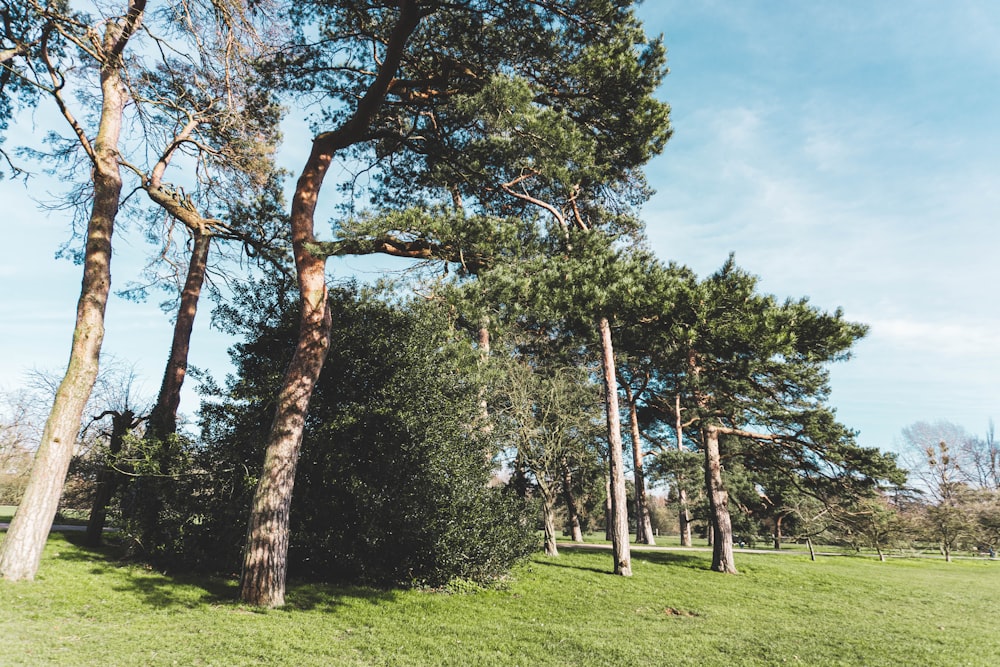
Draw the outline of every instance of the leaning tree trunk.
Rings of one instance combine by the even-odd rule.
[[[131,429],[136,427],[140,422],[136,420],[134,412],[127,409],[122,412],[108,411],[101,416],[112,415],[112,432],[109,440],[108,457],[97,476],[94,502],[88,521],[84,541],[85,545],[95,547],[101,545],[107,513],[107,508],[121,481],[122,475],[116,468],[116,460],[123,447],[125,437]]]
[[[609,469],[611,493],[611,516],[612,548],[614,560],[614,573],[623,576],[632,576],[631,567],[626,489],[624,473],[623,450],[615,364],[610,325],[606,316],[599,319],[599,330],[601,342],[609,452]]]
[[[312,220],[317,195],[333,154],[316,140],[308,163],[298,182],[292,213],[293,243],[301,300],[299,337],[293,357],[286,370],[267,444],[263,469],[254,495],[248,528],[240,586],[240,599],[249,604],[264,607],[278,607],[284,604],[291,499],[297,465],[309,403],[328,351],[331,322],[325,280],[325,259],[311,254],[306,246],[312,239]]]
[[[713,555],[712,570],[727,573],[736,573],[733,551],[733,534],[730,514],[728,507],[728,494],[724,486],[721,471],[721,459],[719,445],[719,431],[714,427],[709,425],[704,427],[705,441],[705,465],[706,487],[709,496],[713,535]]]
[[[149,416],[147,437],[162,440],[175,433],[182,386],[186,375],[192,333],[206,272],[212,236],[204,231],[192,230],[193,246],[188,269],[174,328],[171,349],[156,403]]]
[[[575,543],[581,543],[584,541],[582,531],[578,506],[572,488],[573,481],[571,472],[566,457],[562,457],[560,464],[562,475],[562,485],[563,495],[567,508],[568,517],[572,538]]]
[[[101,68],[102,108],[98,133],[92,145],[93,205],[88,225],[84,259],[84,271],[69,362],[65,375],[59,386],[37,450],[25,492],[0,549],[0,575],[11,581],[33,579],[37,571],[45,543],[56,513],[82,420],[82,414],[97,377],[100,351],[104,335],[104,318],[111,279],[110,270],[113,228],[119,205],[122,186],[117,150],[127,96],[121,77],[118,55],[127,37],[117,23],[109,23],[105,33],[104,47],[108,60]],[[142,13],[142,0],[133,4],[135,24]]]
[[[652,527],[645,485],[643,463],[643,453],[635,399],[630,386],[625,383],[626,398],[628,403],[630,422],[630,431],[632,442],[634,478],[635,495],[636,523],[637,529],[636,542],[641,544],[656,545]]]
[[[174,327],[171,347],[156,403],[148,416],[145,438],[150,447],[158,476],[146,476],[133,479],[122,505],[123,515],[134,538],[131,548],[154,549],[168,539],[163,518],[166,499],[172,491],[169,487],[173,482],[171,475],[176,469],[175,462],[178,456],[178,443],[171,437],[176,433],[181,391],[188,365],[191,337],[206,273],[212,237],[203,229],[191,228],[193,243],[188,269]]]
[[[325,280],[325,257],[318,255],[314,230],[315,209],[324,178],[336,153],[369,138],[369,126],[383,103],[401,62],[407,41],[421,19],[420,6],[413,0],[399,0],[399,17],[388,40],[378,74],[358,102],[354,113],[336,130],[317,135],[293,196],[290,220],[292,244],[300,292],[301,307],[299,337],[294,354],[285,374],[267,444],[263,468],[251,506],[240,584],[240,597],[246,603],[264,608],[284,605],[290,510],[296,469],[309,403],[328,351],[331,323]]]

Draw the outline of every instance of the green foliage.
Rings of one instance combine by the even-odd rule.
[[[331,353],[314,394],[296,478],[289,560],[291,573],[316,578],[376,583],[441,585],[456,577],[483,582],[500,576],[535,545],[534,536],[523,521],[521,503],[503,490],[489,488],[491,442],[471,426],[478,417],[478,386],[472,349],[452,340],[444,313],[432,304],[393,307],[349,288],[331,290],[330,303],[334,319]],[[258,320],[243,325],[242,312],[234,309],[228,326],[244,330],[248,340],[232,350],[237,372],[217,401],[203,405],[203,442],[192,467],[201,471],[200,489],[172,500],[192,515],[192,542],[163,565],[236,569],[242,541],[242,526],[256,480],[251,476],[262,458],[276,395],[295,335],[295,319],[286,295],[257,288],[250,293]]]

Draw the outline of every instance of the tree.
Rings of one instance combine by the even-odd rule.
[[[577,136],[601,137],[588,143],[591,156],[603,146],[614,159],[593,164],[613,165],[616,174],[630,173],[666,140],[666,108],[652,102],[651,94],[663,71],[662,47],[647,44],[628,4],[604,2],[458,3],[405,1],[392,8],[380,3],[296,3],[294,15],[309,32],[324,38],[317,47],[302,44],[298,53],[312,75],[300,78],[296,85],[322,91],[338,104],[323,118],[326,129],[314,137],[311,153],[299,177],[291,208],[291,234],[302,307],[299,339],[280,394],[260,482],[251,514],[241,585],[241,599],[257,606],[281,606],[283,599],[291,497],[297,460],[311,397],[328,350],[329,314],[325,307],[325,258],[338,250],[316,242],[314,219],[319,193],[334,157],[368,155],[390,175],[396,154],[424,155],[426,159],[412,161],[430,184],[461,202],[463,191],[483,201],[515,201],[534,208],[543,199],[525,191],[529,177],[558,195],[558,203],[572,209],[581,193],[616,187],[616,182],[570,182],[553,191],[556,174],[532,171],[505,180],[489,168],[498,163],[518,172],[520,165],[513,159],[528,151],[510,141],[510,128],[497,127],[483,109],[498,106],[525,123],[538,115],[559,120],[559,127],[578,126]],[[611,47],[630,75],[621,80],[640,83],[629,93],[638,99],[632,106],[606,105],[609,80],[597,76],[603,69],[592,58],[579,80],[565,78],[577,55],[598,53],[602,33],[619,37]],[[379,245],[394,254],[408,254],[413,247],[390,242]],[[629,130],[617,137],[623,149],[612,149],[611,140],[616,130]],[[602,128],[593,123],[602,118],[620,119]],[[462,144],[456,152],[442,150],[451,142]],[[485,151],[475,155],[465,138]],[[603,68],[613,76],[623,68]],[[288,70],[280,66],[275,72],[286,77]],[[473,111],[475,122],[462,122]],[[551,202],[545,210],[558,212]]]
[[[917,422],[902,430],[903,442],[908,451],[908,461],[916,490],[923,498],[921,514],[925,535],[939,543],[946,560],[950,560],[954,550],[962,546],[973,546],[978,541],[992,545],[992,531],[988,529],[984,535],[981,529],[995,523],[990,511],[996,504],[997,490],[995,476],[996,449],[991,428],[984,441],[972,436],[962,427],[947,421]]]
[[[658,409],[668,422],[676,417],[675,397],[679,391],[687,400],[689,428],[696,429],[705,458],[705,481],[712,517],[713,571],[736,572],[732,549],[733,531],[723,467],[725,441],[739,443],[741,451],[758,451],[758,463],[804,478],[834,478],[846,488],[864,489],[898,473],[893,458],[855,445],[852,432],[836,422],[832,411],[823,404],[828,393],[827,363],[848,358],[851,345],[865,333],[866,327],[845,321],[840,311],[826,314],[803,300],[778,303],[774,297],[757,293],[757,278],[739,269],[731,257],[719,271],[697,284],[690,276],[677,290],[670,316],[663,319],[666,341]]]
[[[500,430],[510,433],[517,455],[531,473],[542,500],[546,555],[558,556],[556,541],[555,508],[561,492],[566,499],[571,521],[576,521],[575,528],[579,532],[579,520],[572,494],[572,481],[569,464],[570,459],[580,459],[592,447],[597,435],[595,415],[598,404],[595,386],[586,378],[586,368],[547,367],[534,360],[512,360],[500,389],[504,399],[499,408]]]
[[[104,332],[104,315],[110,284],[111,239],[120,199],[122,180],[117,156],[125,106],[128,102],[123,76],[123,52],[143,20],[146,0],[129,0],[125,13],[107,17],[91,26],[82,26],[73,19],[55,24],[83,60],[95,64],[99,71],[101,113],[96,133],[90,136],[69,109],[63,95],[66,73],[73,65],[55,63],[45,49],[41,54],[50,83],[45,88],[71,127],[92,165],[93,196],[83,260],[83,279],[69,363],[63,380],[58,390],[36,454],[24,496],[0,549],[0,575],[9,580],[32,580],[40,562],[42,551],[55,515],[85,406],[98,372],[98,360]]]

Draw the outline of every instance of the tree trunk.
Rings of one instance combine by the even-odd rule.
[[[885,562],[885,557],[883,552],[880,547],[880,545],[876,540],[875,545],[875,546],[880,562]]]
[[[562,485],[564,500],[566,503],[569,523],[571,531],[572,540],[577,543],[583,543],[583,538],[582,531],[578,508],[572,488],[572,477],[568,462],[566,457],[562,457],[560,463],[562,475]]]
[[[138,424],[132,411],[127,409],[120,413],[112,411],[112,431],[109,442],[108,460],[104,463],[97,477],[95,497],[87,525],[84,542],[88,546],[95,547],[101,545],[107,512],[107,508],[118,487],[122,477],[115,467],[117,456],[123,448],[124,439],[128,432]]]
[[[809,550],[811,562],[816,560],[815,553],[811,537],[807,537],[807,545]]]
[[[606,471],[605,478],[605,540],[610,542],[613,537],[613,519],[611,479],[610,474]]]
[[[609,469],[611,493],[612,539],[612,548],[614,560],[614,573],[623,576],[632,576],[631,567],[626,489],[624,473],[623,450],[615,364],[610,325],[607,318],[602,317],[599,321],[605,391],[605,403],[608,433],[609,455]]]
[[[163,440],[176,432],[178,411],[182,386],[187,370],[191,336],[206,272],[211,242],[211,235],[204,231],[192,230],[193,246],[186,278],[174,328],[171,350],[159,392],[157,402],[149,416],[147,438]]]
[[[680,505],[678,517],[679,521],[680,540],[681,546],[688,547],[692,546],[692,536],[690,516],[688,508],[687,494],[685,489],[679,488],[678,493],[679,505]]]
[[[489,360],[491,348],[490,345],[490,334],[489,329],[490,321],[488,316],[483,316],[480,321],[477,333],[477,343],[479,354],[479,362],[480,366],[485,365]],[[491,428],[488,402],[486,392],[486,387],[484,384],[479,391],[479,399],[480,417],[482,421],[483,427],[488,432]]]
[[[631,387],[625,383],[626,398],[628,402],[633,455],[635,498],[635,511],[637,530],[636,542],[655,546],[655,539],[652,528],[645,485],[643,463],[643,452],[635,399]]]
[[[540,483],[539,486],[542,498],[542,502],[544,534],[545,555],[554,557],[559,555],[556,539],[557,539],[556,533],[554,513],[554,499],[552,491],[546,484]]]
[[[285,374],[266,448],[263,470],[254,495],[248,526],[239,595],[245,603],[265,608],[284,605],[290,509],[296,469],[309,403],[328,351],[331,323],[325,280],[325,257],[315,255],[314,217],[319,194],[330,164],[336,152],[368,139],[370,124],[383,103],[398,69],[408,40],[421,18],[419,4],[412,0],[400,0],[398,19],[388,40],[379,72],[359,101],[353,115],[337,130],[316,135],[304,169],[297,182],[290,215],[292,244],[300,292],[301,305],[299,337],[293,357]]]
[[[773,536],[773,546],[775,550],[780,550],[782,542],[782,529],[783,515],[777,515],[775,518],[775,528]]]
[[[254,496],[248,528],[239,595],[245,603],[263,607],[275,607],[284,605],[290,508],[296,469],[310,399],[328,352],[331,323],[325,280],[325,259],[311,254],[306,245],[312,241],[314,209],[321,184],[333,155],[320,141],[316,141],[308,162],[298,182],[292,208],[293,247],[299,283],[301,303],[299,337],[295,351],[285,374],[267,444],[263,469]]]
[[[728,494],[724,486],[721,471],[721,459],[719,447],[719,432],[715,427],[708,425],[704,427],[706,488],[709,498],[712,517],[713,541],[713,555],[712,570],[727,573],[736,573],[733,551],[733,538],[730,514],[728,508]]]
[[[681,546],[692,547],[691,523],[687,495],[684,485],[685,480],[683,474],[677,474],[679,512],[679,529]],[[683,451],[683,424],[681,416],[681,397],[678,393],[675,398],[675,431],[678,451]]]
[[[116,56],[101,68],[102,107],[98,133],[93,144],[93,205],[88,225],[84,261],[84,271],[68,367],[58,389],[37,450],[23,498],[0,549],[0,575],[9,580],[32,580],[37,572],[43,549],[53,522],[81,424],[82,414],[97,377],[100,351],[104,334],[104,318],[111,279],[110,270],[114,221],[118,211],[122,184],[117,154],[123,111],[127,98],[119,70],[120,62]],[[111,22],[105,30],[104,47],[107,52],[124,45],[121,27]],[[137,2],[133,6],[141,17],[143,3]]]

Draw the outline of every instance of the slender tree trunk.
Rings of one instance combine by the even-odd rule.
[[[880,545],[876,540],[875,545],[875,546],[880,562],[885,562],[885,557],[883,552],[880,547]]]
[[[613,537],[613,520],[612,497],[611,479],[610,474],[606,468],[605,479],[605,540],[610,542]]]
[[[123,447],[124,439],[128,432],[138,424],[132,411],[127,409],[120,413],[112,411],[112,431],[109,442],[108,460],[104,464],[98,474],[94,501],[87,525],[84,542],[88,546],[95,547],[101,545],[107,513],[107,508],[118,487],[122,477],[115,467],[116,460]]]
[[[122,505],[123,515],[136,539],[129,548],[147,550],[163,545],[168,536],[164,529],[164,506],[173,482],[170,476],[175,469],[175,461],[178,455],[178,443],[170,437],[176,433],[181,391],[188,365],[191,337],[206,273],[212,238],[207,231],[190,227],[193,243],[188,269],[174,326],[171,347],[157,399],[147,421],[145,439],[151,446],[153,460],[156,464],[159,477],[140,477],[132,480]]]
[[[773,546],[775,550],[780,550],[782,542],[782,529],[783,515],[778,514],[775,518],[775,528],[773,538]]]
[[[632,441],[635,495],[635,506],[637,531],[636,542],[655,546],[655,539],[652,528],[645,485],[643,462],[643,450],[634,395],[630,386],[625,384],[626,397],[628,402],[630,422],[630,432]]]
[[[721,459],[719,447],[719,433],[715,427],[709,425],[704,427],[706,466],[705,464],[706,487],[709,498],[712,517],[713,535],[713,556],[712,569],[719,572],[736,573],[733,551],[733,538],[730,514],[728,508],[728,494],[724,486],[721,471]]]
[[[551,488],[540,482],[539,487],[542,498],[543,521],[544,531],[544,542],[546,555],[554,557],[559,555],[557,545],[557,541],[554,513],[554,495]]]
[[[692,538],[691,521],[688,506],[687,494],[685,489],[679,487],[678,492],[679,510],[678,514],[680,538],[680,542],[681,546],[688,547],[692,546]]]
[[[811,537],[807,537],[807,545],[809,550],[810,556],[811,561],[815,561],[816,559],[815,553]]]
[[[686,489],[684,487],[685,479],[683,474],[677,474],[679,513],[679,529],[681,546],[692,547],[691,522]],[[678,393],[675,397],[675,428],[677,451],[683,451],[683,427],[681,407],[681,397]]]
[[[631,567],[626,489],[624,473],[623,450],[615,364],[610,325],[607,318],[602,317],[599,321],[605,391],[605,402],[609,449],[609,470],[611,491],[612,545],[615,566],[614,573],[623,576],[632,576]]]
[[[489,317],[484,316],[480,321],[477,333],[477,343],[479,354],[479,364],[484,365],[488,362],[491,350],[489,326],[490,322]],[[490,418],[485,385],[480,389],[479,396],[480,417],[484,426],[484,429],[491,430]]]
[[[566,503],[569,522],[573,541],[577,543],[583,543],[583,538],[581,525],[577,503],[572,488],[573,481],[571,472],[566,457],[562,457],[560,464],[562,475],[562,485],[564,500]]]
[[[191,336],[206,272],[211,242],[211,234],[193,229],[193,246],[187,274],[175,323],[170,353],[156,403],[149,416],[147,437],[163,440],[176,432],[181,391],[188,364]]]
[[[104,335],[104,318],[111,279],[110,270],[114,221],[118,211],[122,184],[117,154],[123,111],[128,98],[121,79],[119,58],[113,57],[101,69],[102,108],[98,133],[93,143],[93,206],[87,229],[83,277],[68,367],[58,389],[36,453],[27,487],[0,549],[0,575],[9,580],[32,580],[37,572],[43,549],[54,519],[81,424],[82,414],[97,377],[100,351]],[[121,27],[112,22],[105,30],[104,48],[107,52],[124,45]],[[137,2],[132,5],[140,18],[144,3]]]

